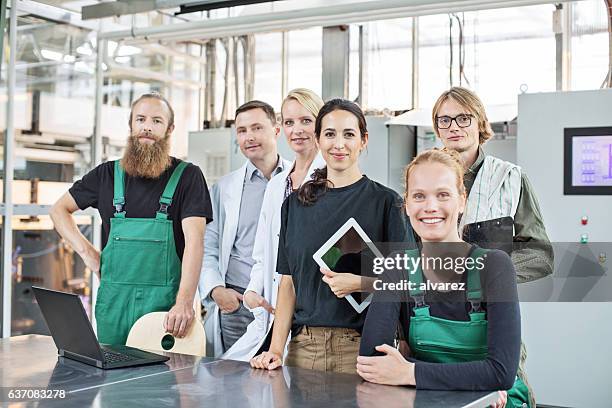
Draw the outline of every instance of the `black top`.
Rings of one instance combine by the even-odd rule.
[[[297,193],[292,193],[284,202],[282,208],[277,267],[278,273],[292,276],[296,294],[296,302],[292,330],[292,336],[299,332],[302,326],[351,328],[361,331],[365,318],[365,312],[357,313],[346,299],[337,298],[326,283],[321,280],[323,276],[312,256],[349,218],[354,218],[373,242],[404,242],[413,240],[412,230],[404,214],[401,197],[392,190],[363,176],[360,180],[348,186],[330,189],[319,197],[313,206],[304,206],[298,201]]]
[[[169,217],[173,222],[173,230],[177,254],[181,260],[184,251],[185,241],[181,223],[182,219],[189,217],[205,217],[208,224],[212,219],[212,208],[209,193],[205,179],[199,167],[190,163],[184,170],[173,197],[173,201],[168,210]],[[114,161],[109,161],[98,165],[68,190],[81,210],[91,207],[98,209],[102,220],[102,248],[107,244],[110,231],[110,221],[115,211],[113,204],[114,188]],[[125,175],[125,201],[124,210],[127,218],[155,218],[159,205],[159,200],[172,173],[181,161],[173,156],[171,165],[158,179],[150,179]]]
[[[448,390],[505,390],[512,387],[518,369],[521,335],[521,324],[515,270],[509,256],[501,250],[489,250],[484,261],[484,268],[479,272],[483,293],[483,304],[488,322],[487,336],[488,344],[488,355],[486,360],[460,363],[432,363],[409,359],[416,363],[415,370],[416,388],[421,389]],[[400,302],[378,301],[375,295],[366,319],[360,346],[360,356],[380,355],[374,347],[386,343],[393,346],[398,320],[403,331],[405,340],[409,338],[409,326],[414,304],[413,300]],[[431,316],[458,321],[469,321],[470,304],[466,299],[467,291],[454,291],[446,292],[428,291],[425,295],[425,302],[429,305]],[[462,282],[467,283],[467,272],[462,276]]]

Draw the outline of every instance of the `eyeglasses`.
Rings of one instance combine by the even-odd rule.
[[[474,115],[470,114],[460,114],[454,117],[446,116],[437,116],[436,119],[437,127],[440,129],[447,129],[451,127],[453,119],[455,121],[458,127],[463,128],[471,126],[471,121]]]

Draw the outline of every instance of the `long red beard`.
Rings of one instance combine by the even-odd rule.
[[[139,143],[137,134],[132,134],[129,138],[124,155],[120,163],[127,175],[154,179],[160,177],[163,172],[171,165],[171,159],[168,152],[170,148],[168,135],[152,144]]]

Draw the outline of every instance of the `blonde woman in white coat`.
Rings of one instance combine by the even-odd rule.
[[[281,105],[281,122],[287,142],[296,155],[295,160],[291,166],[271,179],[266,188],[256,234],[252,257],[255,261],[251,271],[250,282],[244,293],[244,304],[253,314],[255,318],[247,328],[246,333],[224,354],[223,358],[246,361],[250,360],[262,346],[272,325],[280,277],[276,271],[276,265],[280,226],[280,217],[282,204],[285,198],[305,182],[311,179],[314,170],[326,166],[316,147],[314,133],[316,116],[323,103],[322,99],[311,90],[299,88],[291,90]]]

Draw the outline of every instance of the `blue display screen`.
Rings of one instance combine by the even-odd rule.
[[[583,136],[575,133],[572,138],[572,186],[581,187],[605,187],[612,186],[612,134],[608,135],[596,135]]]

